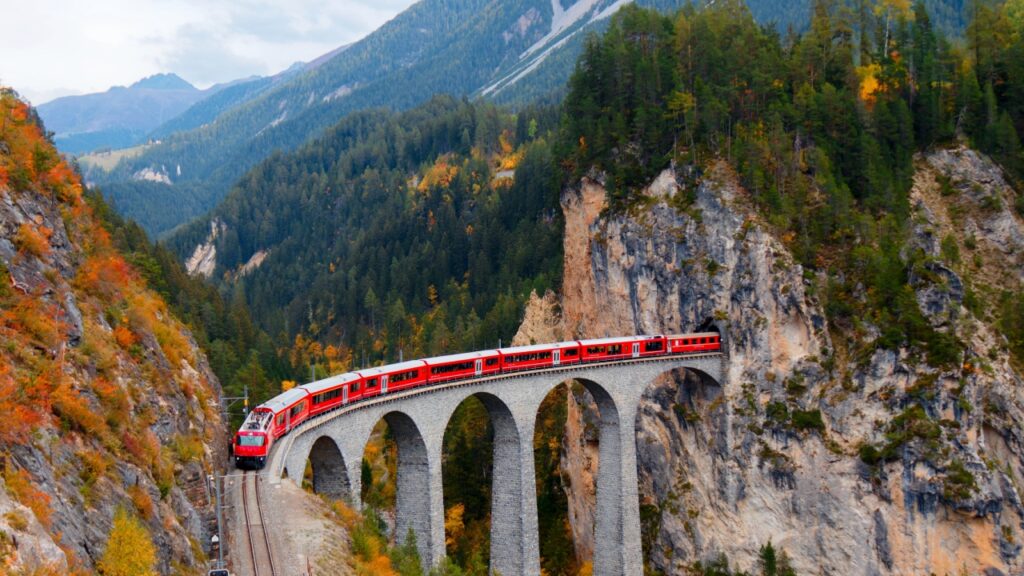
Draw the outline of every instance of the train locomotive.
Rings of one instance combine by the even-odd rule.
[[[537,370],[584,363],[616,362],[650,357],[720,351],[721,345],[720,334],[713,332],[678,335],[632,336],[584,340],[497,349],[409,361],[337,375],[290,389],[254,408],[235,435],[232,448],[236,466],[240,468],[262,468],[274,442],[311,417],[378,396],[414,388],[528,370]]]

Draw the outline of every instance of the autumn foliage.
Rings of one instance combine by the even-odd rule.
[[[156,559],[155,549],[150,535],[145,525],[120,507],[115,515],[113,526],[103,555],[99,563],[100,573],[104,576],[155,576],[157,573],[155,569]]]
[[[0,88],[0,195],[15,200],[15,207],[29,215],[6,230],[7,238],[19,253],[8,261],[0,258],[0,454],[14,444],[40,444],[44,454],[52,455],[57,479],[71,476],[89,508],[99,499],[120,498],[124,504],[116,516],[107,546],[97,567],[106,576],[155,574],[155,549],[146,526],[137,518],[174,523],[157,501],[169,497],[177,463],[206,456],[202,444],[179,451],[164,446],[151,428],[164,410],[139,402],[156,390],[173,390],[189,400],[204,404],[211,395],[206,378],[185,377],[184,362],[197,366],[193,342],[162,299],[118,250],[93,210],[103,210],[102,204],[85,197],[78,174],[57,152],[44,133],[33,111],[9,90]],[[38,470],[18,468],[12,461],[0,459],[3,486],[13,499],[29,507],[43,526],[50,529],[51,497],[39,488]],[[122,488],[109,472],[120,459],[133,462],[150,481]],[[55,468],[59,451],[76,456],[80,465]],[[79,561],[73,561],[72,573],[79,573]],[[92,572],[87,562],[81,573]]]

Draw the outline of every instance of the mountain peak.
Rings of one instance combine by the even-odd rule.
[[[180,77],[173,73],[160,73],[144,78],[131,85],[130,88],[161,90],[197,90],[194,86]]]

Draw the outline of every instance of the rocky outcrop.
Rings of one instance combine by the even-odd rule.
[[[532,292],[525,306],[524,318],[516,334],[513,338],[511,345],[516,346],[523,346],[539,343],[560,341],[563,336],[564,328],[557,294],[549,290],[542,297],[537,295],[536,291]]]
[[[186,328],[171,316],[166,305],[114,249],[82,196],[77,177],[56,159],[52,168],[30,183],[9,184],[0,178],[0,355],[0,402],[5,420],[0,433],[0,573],[64,573],[93,570],[105,550],[116,509],[123,508],[140,518],[155,546],[159,574],[196,573],[204,568],[203,545],[209,541],[214,510],[206,486],[207,475],[226,458],[226,437],[220,409],[220,387],[203,354]],[[48,144],[27,125],[13,145],[26,147],[35,137],[37,158],[46,158]],[[0,148],[0,160],[17,167],[18,156],[2,157],[8,150]]]
[[[971,573],[1021,573],[1024,567],[1019,543],[1024,535],[1020,497],[1022,441],[1021,378],[1008,363],[1005,345],[997,334],[962,305],[966,286],[955,263],[942,261],[941,239],[920,244],[932,257],[912,281],[920,307],[937,331],[954,333],[965,345],[965,366],[939,370],[909,350],[883,351],[855,360],[837,351],[818,294],[826,279],[806,273],[760,219],[728,167],[719,163],[700,176],[665,170],[646,192],[648,203],[634,214],[603,215],[605,190],[597,176],[562,194],[566,226],[562,311],[563,337],[720,329],[728,345],[729,377],[720,384],[689,374],[671,374],[648,390],[637,421],[644,544],[649,565],[671,575],[690,563],[723,553],[740,569],[753,566],[759,547],[769,541],[787,552],[799,574],[958,574],[965,565]],[[1012,194],[994,166],[972,151],[929,156],[930,169],[999,188],[1003,206],[1012,206]],[[1011,261],[1006,270],[1021,270],[1014,260],[1020,221],[1012,214],[993,223],[976,220],[976,236],[988,238]],[[895,419],[925,428],[907,436],[890,463],[860,457],[859,448],[893,441],[885,433]],[[585,475],[570,457],[562,464],[572,486]],[[920,206],[914,222],[935,229],[937,217]],[[528,315],[531,326],[559,324],[558,317],[539,318]],[[535,315],[544,307],[531,303]],[[915,237],[929,239],[922,229]]]
[[[216,246],[215,242],[219,235],[224,234],[226,226],[222,222],[215,218],[210,222],[210,232],[205,242],[201,244],[197,245],[191,256],[185,261],[185,268],[189,274],[195,276],[211,277],[216,267]],[[258,267],[259,263],[254,266]]]

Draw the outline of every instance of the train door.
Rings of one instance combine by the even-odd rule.
[[[560,350],[554,350],[553,353],[553,365],[555,366],[559,366],[560,364]]]
[[[640,355],[640,343],[636,342],[635,341],[632,345],[632,357],[637,359]]]
[[[388,385],[389,375],[383,375],[381,378],[381,394],[383,394],[387,393],[388,389]]]
[[[342,404],[347,405],[349,401],[349,385],[345,384],[342,388]]]
[[[483,362],[480,358],[475,361],[475,375],[479,377],[482,373]]]

